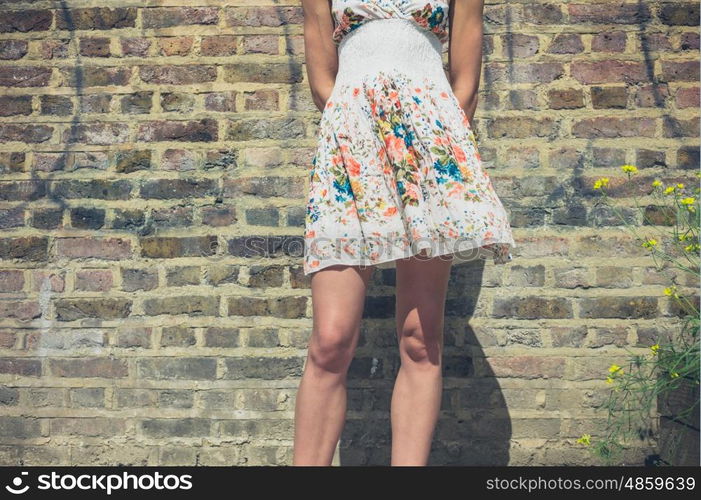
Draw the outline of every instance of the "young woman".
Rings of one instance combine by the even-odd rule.
[[[508,217],[482,165],[471,123],[476,107],[481,68],[483,0],[302,0],[307,73],[313,99],[322,112],[316,153],[312,161],[305,228],[304,273],[312,275],[313,328],[306,362],[296,401],[293,465],[330,465],[344,425],[346,410],[346,377],[358,340],[366,290],[375,267],[396,269],[396,322],[401,364],[391,399],[392,465],[427,465],[441,400],[444,305],[452,262],[492,256],[496,264],[508,263],[514,243]],[[441,55],[448,46],[449,78],[445,73]]]

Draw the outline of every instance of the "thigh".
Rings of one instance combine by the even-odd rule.
[[[369,281],[375,267],[367,267],[340,265],[334,265],[315,272],[312,276],[311,282],[312,302],[314,332],[336,332],[336,334],[353,333],[358,327],[362,317],[366,293]]]
[[[453,261],[451,257],[441,256],[430,258],[423,256],[416,256],[398,260],[396,264],[396,308],[398,332],[400,335],[402,330],[421,329],[427,332],[439,330],[443,322],[447,289]]]

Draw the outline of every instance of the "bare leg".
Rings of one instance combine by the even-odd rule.
[[[401,365],[394,387],[391,404],[392,438],[392,456],[391,465],[427,465],[436,423],[439,415],[442,396],[442,355],[445,300],[452,262],[448,257],[440,256],[433,258],[410,258],[397,261],[397,271],[396,316]]]
[[[313,328],[308,348],[308,354],[296,399],[293,465],[330,465],[345,422],[347,399],[346,381],[347,371],[357,346],[367,285],[375,267],[360,268],[356,266],[331,266],[314,273],[311,280],[313,319]]]

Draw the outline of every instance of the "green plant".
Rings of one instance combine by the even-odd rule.
[[[608,205],[620,218],[639,244],[649,252],[658,271],[670,279],[670,285],[664,289],[664,294],[674,300],[676,316],[681,317],[681,323],[673,325],[661,332],[658,340],[645,354],[629,351],[629,357],[619,365],[613,363],[605,380],[611,387],[608,399],[603,406],[608,413],[606,431],[601,438],[594,439],[587,433],[576,441],[589,447],[607,464],[617,463],[628,445],[635,442],[656,445],[654,437],[658,415],[658,405],[691,386],[695,390],[685,391],[691,398],[674,405],[672,419],[688,427],[698,429],[697,415],[699,402],[699,314],[698,295],[682,292],[675,280],[684,284],[698,283],[700,266],[699,219],[701,212],[698,186],[691,191],[682,183],[666,186],[659,180],[652,182],[649,196],[659,203],[642,206],[637,196],[633,197],[638,211],[642,214],[643,225],[632,225],[618,208],[610,203],[607,189],[611,181],[605,177],[597,180],[592,187],[601,194],[600,203]],[[620,168],[628,175],[623,184],[630,183],[638,171],[634,165],[624,165]],[[701,179],[701,172],[695,175]]]

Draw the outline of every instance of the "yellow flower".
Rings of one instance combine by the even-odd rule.
[[[683,189],[684,188],[684,184],[682,183],[678,183],[676,187],[679,189]]]
[[[631,173],[637,173],[638,169],[635,166],[631,165],[622,165],[621,168],[624,172]]]
[[[690,252],[698,252],[699,248],[700,250],[701,248],[696,242],[685,247],[684,248],[685,251]]]
[[[657,240],[653,239],[646,240],[648,241],[643,242],[641,246],[642,246],[645,248],[651,248],[657,245]]]
[[[613,374],[618,372],[622,372],[622,368],[619,366],[615,364],[613,364],[609,367],[608,371]]]
[[[676,372],[671,372],[673,373],[670,373],[671,378],[678,378],[679,376],[680,375]]]
[[[662,186],[662,182],[659,180],[657,179],[653,181],[652,184],[653,187]]]
[[[585,446],[589,446],[591,443],[590,441],[591,437],[589,434],[585,434],[576,440],[577,443],[587,445]]]
[[[672,193],[675,189],[675,187],[674,186],[670,186],[665,189],[664,194],[666,194],[667,195]]]
[[[594,185],[594,189],[599,189],[608,185],[609,180],[606,176],[595,181]]]
[[[673,285],[673,286],[665,288],[664,290],[664,294],[668,296],[671,296],[678,297],[676,286]]]
[[[659,344],[655,344],[651,346],[650,347],[650,348],[653,353],[653,354],[657,354],[660,348],[660,346]]]
[[[688,197],[680,200],[681,204],[686,205],[691,205],[695,203],[696,199],[692,197]]]
[[[608,376],[607,375],[606,382],[608,384],[612,384],[614,380],[612,377]]]

